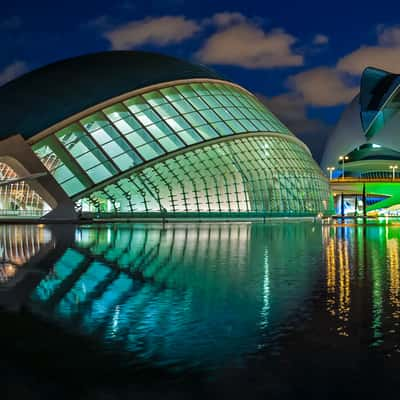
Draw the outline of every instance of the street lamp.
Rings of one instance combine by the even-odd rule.
[[[332,174],[335,169],[335,167],[327,167],[327,170],[329,171],[329,175],[331,181],[332,179]]]
[[[391,165],[388,167],[392,170],[393,176],[392,174],[392,179],[395,180],[395,172],[398,167],[398,165]]]
[[[347,156],[340,156],[339,159],[339,161],[342,161],[342,179],[344,179],[344,164],[345,160],[347,160],[350,158]]]

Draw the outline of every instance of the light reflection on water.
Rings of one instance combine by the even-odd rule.
[[[83,336],[99,344],[103,351],[118,355],[124,363],[133,364],[139,360],[148,364],[184,368],[199,367],[209,369],[245,363],[246,357],[262,351],[282,351],[287,338],[296,337],[296,332],[304,329],[331,342],[333,331],[336,349],[343,345],[362,342],[367,350],[373,348],[392,354],[399,351],[398,341],[400,309],[399,237],[400,227],[380,225],[358,226],[325,226],[309,223],[252,224],[248,223],[162,224],[108,225],[69,227],[46,227],[19,226],[19,235],[0,234],[0,248],[7,248],[8,254],[24,248],[25,263],[17,269],[35,270],[36,282],[23,304],[33,315],[62,327],[65,331]]]

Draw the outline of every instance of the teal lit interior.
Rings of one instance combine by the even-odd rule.
[[[231,141],[218,143],[181,154],[143,169],[103,187],[96,189],[78,201],[83,210],[98,213],[170,212],[198,213],[203,212],[236,212],[306,213],[315,214],[322,210],[327,212],[329,193],[328,185],[321,178],[318,167],[300,145],[284,138],[283,137],[246,137]]]
[[[35,144],[32,148],[64,190],[71,196],[132,168],[166,154],[212,139],[241,133],[256,132],[276,132],[290,134],[287,128],[274,117],[266,108],[247,92],[231,85],[219,83],[203,82],[168,87],[133,97],[123,102],[115,104],[76,122]]]

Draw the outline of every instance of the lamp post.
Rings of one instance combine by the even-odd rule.
[[[392,171],[392,179],[395,180],[395,172],[398,167],[398,165],[390,165],[389,167]]]
[[[329,179],[332,180],[332,174],[335,169],[335,167],[327,167],[327,169],[329,172]]]
[[[344,164],[345,160],[347,160],[350,158],[347,156],[340,156],[339,159],[339,161],[342,161],[342,179],[344,179]]]

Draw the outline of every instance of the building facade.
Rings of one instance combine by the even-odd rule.
[[[379,213],[400,215],[400,192],[399,188],[400,170],[400,140],[398,134],[398,129],[400,125],[400,76],[368,66],[362,74],[359,93],[348,106],[328,142],[322,160],[322,168],[327,169],[334,169],[333,176],[337,180],[333,185],[333,190],[336,196],[337,212],[346,213],[355,213],[361,204],[359,194],[366,192],[366,212],[373,214]]]
[[[138,52],[108,52],[78,57],[53,64],[32,72],[0,88],[0,97],[4,103],[5,120],[0,135],[3,139],[0,155],[0,207],[15,214],[23,210],[56,218],[68,217],[77,212],[100,216],[116,216],[169,214],[184,215],[210,213],[236,215],[313,215],[328,211],[329,188],[328,183],[305,145],[298,139],[253,95],[245,89],[218,76],[207,68],[157,54]],[[16,201],[16,195],[22,191],[24,200]]]

